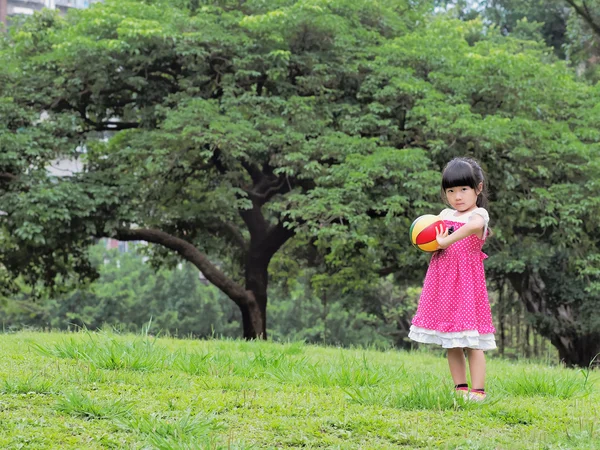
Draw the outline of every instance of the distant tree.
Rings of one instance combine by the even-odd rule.
[[[549,46],[553,48],[559,58],[565,59],[565,45],[568,41],[567,34],[569,15],[569,7],[565,4],[565,0],[534,0],[530,1],[512,0],[437,0],[436,4],[440,10],[464,21],[469,21],[480,17],[487,25],[491,25],[499,30],[503,35],[543,41]]]
[[[499,28],[505,34],[523,34],[527,23],[539,24],[537,30],[547,45],[553,48],[558,56],[564,59],[565,55],[564,47],[567,41],[567,26],[569,15],[569,9],[563,0],[537,0],[524,2],[517,0],[483,0],[483,15]]]
[[[549,46],[553,47],[556,55],[562,59],[567,59],[577,70],[580,75],[584,75],[593,82],[597,82],[600,78],[598,71],[598,62],[600,58],[600,48],[598,42],[600,38],[600,3],[596,0],[540,0],[523,2],[518,0],[483,0],[478,2],[449,2],[458,3],[459,9],[461,4],[464,10],[472,14],[476,12],[500,29],[504,34],[522,38],[541,39]]]
[[[55,296],[32,296],[30,290],[23,286],[21,292],[9,300],[0,303],[1,322],[4,329],[57,329],[62,330],[78,328],[97,329],[109,327],[122,331],[137,332],[150,325],[149,331],[153,333],[166,333],[183,337],[192,336],[204,338],[215,336],[236,337],[238,332],[239,315],[231,302],[223,302],[222,295],[214,286],[206,285],[199,278],[197,269],[188,263],[169,268],[154,269],[144,262],[138,247],[127,253],[121,253],[115,249],[107,251],[101,244],[91,248],[91,262],[99,273],[99,277],[91,286],[81,286],[70,292],[59,293]]]
[[[573,10],[593,31],[596,35],[600,36],[600,3],[596,0],[564,0]]]
[[[568,24],[568,41],[565,47],[568,58],[577,69],[578,73],[592,82],[598,82],[600,79],[599,63],[600,59],[600,2],[593,0],[578,1],[572,0],[564,0],[569,7],[571,12]]]

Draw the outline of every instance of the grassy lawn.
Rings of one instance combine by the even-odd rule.
[[[419,448],[504,449],[600,449],[600,373],[494,359],[488,359],[488,400],[481,405],[454,398],[445,359],[438,353],[356,350],[316,347],[300,343],[280,344],[264,342],[182,340],[101,333],[23,333],[0,335],[0,449],[98,449],[102,448],[165,449],[211,449],[322,448],[367,449]]]

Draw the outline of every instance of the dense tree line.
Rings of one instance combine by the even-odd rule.
[[[40,330],[57,330],[104,329],[136,333],[143,332],[187,338],[239,338],[240,314],[234,304],[225,300],[223,293],[200,277],[197,269],[188,263],[154,269],[146,260],[143,247],[133,247],[129,252],[121,253],[116,249],[108,250],[101,244],[92,248],[91,262],[99,270],[99,278],[91,285],[52,296],[34,297],[25,287],[19,296],[0,303],[1,328],[6,332],[25,329]],[[272,284],[269,295],[274,300],[270,312],[270,334],[272,339],[284,342],[297,341],[329,345],[411,349],[415,344],[407,338],[410,321],[416,309],[420,288],[400,285],[385,279],[359,297],[352,293],[343,294],[314,288],[307,273],[283,283]],[[534,332],[521,304],[513,294],[493,299],[498,331],[499,355],[513,358],[525,357],[556,361],[556,355],[547,342]]]
[[[187,260],[238,307],[246,338],[266,337],[269,283],[282,287],[305,276],[313,294],[297,297],[296,306],[304,311],[316,297],[326,309],[351,298],[366,302],[384,281],[414,289],[421,281],[428,257],[416,253],[407,242],[406,231],[414,216],[440,211],[439,170],[455,155],[476,157],[489,175],[494,235],[488,246],[490,282],[518,296],[530,326],[554,345],[566,363],[586,365],[600,349],[598,218],[600,197],[598,86],[575,69],[542,33],[554,33],[526,23],[512,2],[486,2],[484,11],[449,17],[435,1],[277,0],[271,1],[111,1],[61,17],[46,10],[2,36],[0,79],[0,206],[0,277],[5,295],[15,295],[25,282],[38,297],[59,287],[68,290],[99,275],[86,250],[100,237],[112,237],[125,241],[142,240],[155,244],[147,251],[153,266],[172,265],[175,260]],[[46,169],[57,157],[81,159],[84,170],[69,177],[50,176]],[[384,305],[375,303],[362,309],[385,324]],[[492,11],[514,12],[495,21]],[[578,33],[567,25],[566,42]]]
[[[108,328],[124,332],[138,332],[149,327],[150,333],[199,338],[239,337],[240,314],[233,303],[224,301],[224,294],[201,278],[197,269],[188,263],[155,270],[145,259],[142,252],[134,247],[131,252],[121,253],[117,249],[107,250],[102,244],[92,248],[91,262],[98,269],[100,276],[93,285],[51,296],[35,297],[26,289],[16,298],[0,303],[0,313],[3,329],[7,331],[24,329],[67,330]],[[272,295],[278,299],[271,311],[272,325],[271,334],[274,339],[284,341],[301,341],[339,345],[353,345],[387,347],[394,345],[374,315],[362,310],[362,303],[351,304],[334,297],[327,300],[314,295],[306,278],[300,278],[287,285],[273,287]]]

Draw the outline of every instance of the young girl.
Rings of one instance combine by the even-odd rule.
[[[496,348],[493,326],[484,273],[483,260],[488,257],[481,250],[488,232],[489,215],[486,209],[486,189],[483,171],[475,160],[464,158],[456,158],[448,163],[442,174],[442,195],[452,209],[445,209],[439,214],[446,226],[447,230],[437,229],[437,240],[441,249],[432,256],[425,280],[416,315],[412,321],[409,338],[418,342],[436,344],[448,349],[447,356],[450,370],[457,392],[472,400],[483,401],[486,395],[484,388],[486,365],[484,351]],[[466,374],[465,348],[468,356],[472,388],[469,393]]]

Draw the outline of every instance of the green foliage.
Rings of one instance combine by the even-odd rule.
[[[18,330],[23,328],[68,330],[79,327],[91,330],[104,329],[207,338],[218,336],[233,337],[238,335],[239,317],[232,304],[224,301],[222,294],[212,286],[203,284],[200,280],[196,269],[187,264],[155,271],[142,257],[143,246],[130,246],[130,252],[120,253],[116,250],[107,251],[102,244],[92,248],[92,259],[99,269],[99,279],[87,289],[79,289],[54,297],[46,297],[34,300],[23,294],[0,305],[4,330]],[[301,341],[336,345],[386,348],[392,345],[401,345],[406,333],[397,336],[394,330],[401,325],[405,328],[416,306],[416,297],[411,297],[411,307],[406,308],[407,298],[403,296],[388,282],[381,292],[376,290],[366,292],[362,300],[357,301],[356,293],[338,294],[321,290],[321,296],[308,285],[310,274],[298,279],[289,278],[287,286],[275,282],[269,291],[272,301],[270,320],[271,338],[280,341]],[[101,349],[91,340],[85,349],[70,349],[88,357],[104,353],[103,358],[116,364],[130,353],[144,350],[143,346],[127,350],[115,344]],[[198,356],[191,357],[187,364],[193,367]],[[68,353],[70,346],[62,350]]]
[[[429,184],[433,179],[426,153],[416,142],[398,147],[386,136],[403,128],[403,119],[378,118],[379,101],[358,95],[369,72],[374,50],[385,42],[414,30],[432,6],[430,2],[344,1],[219,2],[111,1],[62,17],[45,11],[13,30],[0,51],[8,63],[2,73],[6,81],[0,96],[14,119],[0,131],[12,158],[0,161],[0,170],[7,173],[0,196],[7,215],[0,220],[10,238],[2,246],[2,261],[12,276],[35,286],[85,282],[97,276],[84,254],[93,237],[134,235],[139,228],[158,230],[192,244],[211,258],[228,277],[219,277],[203,263],[194,262],[232,298],[246,289],[266,299],[266,279],[257,281],[248,274],[258,259],[265,270],[273,254],[294,234],[326,255],[321,269],[329,274],[319,280],[323,287],[346,285],[347,289],[378,280],[372,269],[381,267],[381,260],[395,260],[396,243],[384,248],[379,231],[390,228],[403,235],[401,215],[413,216],[415,196],[419,201],[431,192],[413,194],[411,187]],[[83,170],[69,177],[47,176],[46,167],[56,158],[79,157]],[[149,250],[154,265],[173,261],[165,249]],[[26,133],[19,147],[12,141],[22,128]]]
[[[577,70],[578,74],[596,84],[600,78],[598,67],[598,58],[600,55],[600,49],[598,44],[600,39],[600,3],[594,0],[585,0],[585,8],[580,0],[572,2],[580,8],[577,10],[571,6],[571,12],[567,25],[567,32],[568,42],[565,47],[567,56]]]
[[[373,312],[366,308],[362,297],[363,291],[354,290],[343,294],[333,290],[311,289],[308,282],[311,272],[296,280],[289,280],[291,286],[274,285],[269,293],[274,300],[270,310],[271,338],[281,341],[304,341],[310,343],[323,343],[335,345],[385,348],[393,345],[386,333],[387,329]]]
[[[50,394],[56,392],[56,387],[52,381],[42,378],[38,375],[32,375],[23,378],[19,377],[11,377],[4,380],[4,384],[0,389],[3,394],[21,394],[25,395],[34,393],[37,394]]]
[[[56,409],[58,412],[81,417],[88,419],[114,419],[126,416],[131,413],[132,406],[121,400],[101,402],[96,401],[86,395],[75,391],[65,395],[56,402]]]
[[[556,56],[567,61],[578,73],[594,83],[599,80],[597,60],[600,54],[598,44],[600,29],[600,4],[595,0],[538,0],[525,2],[512,0],[485,0],[474,2],[459,1],[438,1],[448,9],[450,5],[449,12],[462,20],[468,20],[479,17],[503,34],[515,38],[542,41],[548,46],[552,47]]]

